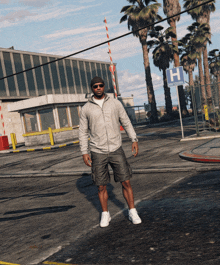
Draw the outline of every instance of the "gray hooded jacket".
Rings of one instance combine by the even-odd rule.
[[[82,154],[89,154],[89,147],[92,152],[101,153],[106,153],[113,152],[119,148],[122,144],[121,134],[120,129],[120,125],[122,125],[132,142],[137,142],[137,137],[129,118],[123,106],[119,100],[111,98],[106,94],[102,108],[98,104],[93,101],[93,97],[83,106],[81,112],[80,116],[79,133],[79,137],[80,147]],[[90,143],[88,147],[88,139],[90,136]]]

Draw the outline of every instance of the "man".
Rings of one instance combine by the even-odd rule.
[[[104,93],[105,84],[102,78],[98,77],[94,77],[91,81],[91,88],[94,95],[89,100],[83,107],[80,115],[79,136],[80,146],[84,162],[87,166],[92,167],[92,177],[94,182],[98,187],[98,194],[102,209],[102,213],[101,217],[100,226],[104,227],[108,226],[111,219],[107,204],[108,199],[108,195],[106,187],[110,180],[110,177],[108,169],[108,163],[112,167],[114,175],[115,182],[121,182],[124,197],[127,202],[129,209],[129,219],[135,224],[141,223],[141,220],[135,208],[132,188],[130,182],[131,174],[131,170],[121,146],[122,142],[120,130],[120,123],[123,126],[132,142],[132,152],[135,151],[134,156],[136,157],[138,153],[138,144],[136,134],[123,106],[117,99],[110,98],[109,96]],[[88,139],[90,136],[90,143],[88,146]],[[89,154],[89,146],[91,153],[91,158]]]

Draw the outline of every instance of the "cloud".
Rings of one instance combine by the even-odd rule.
[[[44,43],[45,47],[40,50],[40,52],[51,53],[59,55],[67,55],[96,45],[107,41],[106,32],[104,22],[102,26],[92,25],[89,27],[82,27],[79,29],[67,29],[62,35],[62,31],[55,32],[56,36],[51,36],[46,35],[42,36],[43,41],[40,41]],[[128,58],[142,53],[141,45],[138,39],[131,36],[110,42],[113,61],[116,62],[120,59],[124,58]],[[86,52],[77,55],[77,57],[96,60],[105,61],[109,61],[108,46],[107,42],[101,46],[95,48]],[[125,26],[118,25],[118,23],[109,25],[109,31],[111,34],[110,38],[116,37],[128,32]],[[60,33],[60,39],[58,37]],[[53,37],[56,37],[54,41]],[[80,34],[83,32],[85,34]]]
[[[220,29],[220,25],[219,20],[220,12],[217,12],[212,15],[211,16],[210,24],[211,28],[212,35],[214,33],[219,33]]]
[[[29,12],[31,11],[25,10],[21,10],[17,11],[11,12],[4,16],[0,18],[0,22],[4,22],[5,20],[5,22],[14,23],[22,20],[28,17],[32,16],[36,16],[38,14],[34,13]],[[4,27],[4,25],[1,25],[1,27]],[[8,23],[7,25],[9,25]]]
[[[66,31],[61,30],[54,33],[43,36],[47,39],[51,39],[62,38],[75,35],[84,34],[90,32],[98,31],[99,30],[103,29],[103,26],[98,26],[96,27],[83,27],[74,29],[64,30]]]
[[[94,2],[96,0],[80,0],[80,3],[87,3]]]
[[[50,3],[50,0],[20,0],[19,2],[25,5],[35,7],[42,7],[48,4],[49,1]]]
[[[46,21],[52,19],[62,19],[63,17],[67,18],[67,16],[80,11],[88,9],[93,6],[86,5],[88,6],[80,6],[70,5],[60,6],[57,2],[54,6],[49,9],[48,8],[48,7],[43,8],[43,4],[41,4],[41,12],[39,12],[39,9],[30,9],[30,11],[27,9],[17,7],[12,9],[17,9],[15,10],[17,11],[10,12],[6,15],[1,17],[0,21],[5,23],[0,23],[0,28],[10,27],[11,26],[15,26],[15,22],[17,24],[22,22],[23,23],[41,22]],[[40,2],[38,7],[40,7],[40,3],[42,3],[46,1],[40,0],[36,0]],[[7,12],[7,9],[3,10]],[[97,6],[101,4],[97,4],[96,6]],[[28,0],[23,0],[26,1]]]
[[[145,74],[144,72],[138,73],[132,73],[128,70],[123,70],[125,71],[118,71],[118,78],[119,86],[122,97],[127,97],[133,95],[134,97],[135,104],[139,104],[147,103],[148,101],[146,83],[145,78]],[[154,87],[154,91],[160,90],[162,87],[162,77],[154,73],[152,73],[152,78]]]
[[[0,0],[0,4],[9,4],[10,2],[10,0]]]

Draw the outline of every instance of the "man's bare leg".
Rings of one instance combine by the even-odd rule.
[[[135,210],[134,202],[133,191],[129,180],[122,182],[122,187],[124,198],[126,199],[129,209],[128,214],[129,212],[129,220],[132,221],[133,224],[140,224],[142,222],[139,216],[138,215],[136,208]]]
[[[98,189],[98,194],[102,209],[103,212],[108,211],[108,194],[107,190],[106,185],[101,185],[103,186],[99,186]]]
[[[130,182],[130,180],[129,180],[122,182],[122,189],[124,197],[128,205],[129,209],[135,208],[134,203],[134,199],[133,192]]]

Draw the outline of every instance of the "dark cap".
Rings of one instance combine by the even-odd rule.
[[[97,76],[92,79],[90,84],[91,88],[92,88],[94,84],[99,83],[103,83],[105,86],[104,80],[100,77]]]

